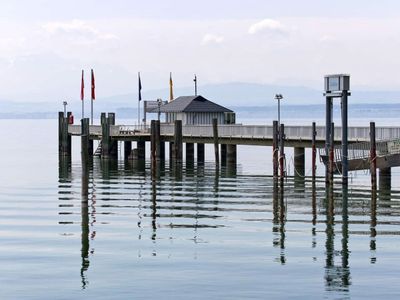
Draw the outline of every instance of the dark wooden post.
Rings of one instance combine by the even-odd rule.
[[[227,147],[227,164],[231,166],[234,165],[236,165],[237,157],[237,145],[233,144],[228,144]]]
[[[155,137],[154,135],[155,141],[155,146],[156,156],[156,160],[160,161],[161,159],[161,136],[160,120],[156,120],[155,123]]]
[[[212,122],[213,126],[213,135],[214,143],[215,161],[216,165],[219,166],[219,155],[218,138],[218,121],[215,117]]]
[[[182,161],[182,150],[183,146],[182,139],[182,121],[180,120],[175,120],[174,137],[174,156],[175,162],[181,163]]]
[[[163,161],[165,161],[165,142],[161,140],[161,135],[160,138],[160,159]]]
[[[65,128],[64,122],[65,118],[64,117],[64,112],[60,111],[59,110],[58,119],[58,130],[59,144],[58,142],[59,155],[64,155],[64,133],[64,126]]]
[[[145,150],[146,146],[146,142],[143,140],[139,140],[137,143],[137,157],[139,161],[144,161],[146,158],[145,154],[146,152]]]
[[[330,129],[330,140],[329,159],[329,182],[331,187],[333,187],[334,161],[334,151],[335,147],[334,142],[334,124],[332,121]]]
[[[220,156],[221,166],[225,166],[227,163],[227,145],[225,144],[221,144],[220,147]]]
[[[110,136],[110,126],[114,126],[115,124],[115,113],[108,113],[108,118],[109,136],[109,155],[114,159],[118,159],[118,141]]]
[[[102,135],[102,152],[101,156],[102,158],[106,158],[108,159],[110,155],[110,140],[109,123],[109,119],[107,118],[105,113],[101,113],[101,117]]]
[[[130,157],[132,150],[132,142],[130,141],[124,141],[124,159],[126,160]]]
[[[273,174],[274,178],[278,178],[278,171],[279,167],[278,158],[279,157],[278,153],[279,149],[278,144],[278,121],[273,121]]]
[[[316,129],[316,124],[314,121],[312,124],[312,180],[314,183],[316,176],[316,134],[317,136]]]
[[[199,164],[203,164],[205,160],[205,154],[204,149],[205,151],[205,145],[202,143],[197,143],[197,163]]]
[[[284,144],[285,137],[284,132],[284,124],[280,124],[279,140],[280,142],[280,155],[279,159],[280,169],[280,177],[281,185],[283,185],[284,177],[285,177],[284,162],[285,159]]]
[[[374,122],[370,122],[370,165],[371,181],[371,185],[372,189],[376,191],[377,187],[377,180],[376,167],[377,169],[376,162],[376,141],[375,128],[375,124]]]
[[[68,156],[71,156],[72,152],[72,136],[68,134],[68,131],[69,121],[72,114],[72,112],[67,112],[67,119],[65,120],[66,132],[65,130],[67,145],[66,147]]]
[[[186,143],[186,162],[193,163],[194,161],[194,144],[192,143]]]
[[[87,164],[89,160],[89,118],[83,118],[85,119],[81,119],[81,151],[82,165]]]
[[[151,120],[150,134],[151,154],[151,162],[154,163],[156,159],[156,122],[155,120]]]

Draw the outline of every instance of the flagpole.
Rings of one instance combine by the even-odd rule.
[[[141,87],[140,76],[140,72],[138,72],[138,91],[139,89],[138,94],[138,124],[140,127],[140,109],[141,93]]]
[[[197,96],[197,78],[196,73],[194,77],[195,92],[195,96]]]
[[[84,70],[82,70],[81,85],[81,94],[82,110],[82,120],[84,117]]]
[[[93,107],[95,96],[95,82],[93,69],[91,69],[91,125],[93,125]]]
[[[91,125],[93,125],[93,97],[91,100]]]

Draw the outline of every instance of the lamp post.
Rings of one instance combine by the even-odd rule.
[[[66,107],[68,103],[66,102],[68,101],[63,101],[64,111],[64,117],[66,117]]]
[[[282,94],[277,94],[276,93],[275,98],[278,102],[278,129],[280,125],[280,100],[284,98],[283,97]]]

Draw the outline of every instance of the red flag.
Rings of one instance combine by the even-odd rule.
[[[81,99],[83,102],[84,98],[84,70],[82,70],[81,86]]]
[[[91,99],[95,100],[95,79],[93,69],[91,69]]]

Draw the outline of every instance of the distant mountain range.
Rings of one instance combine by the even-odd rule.
[[[293,114],[300,111],[307,116],[310,111],[320,110],[323,115],[325,101],[323,95],[323,91],[301,86],[287,86],[247,83],[237,82],[199,86],[198,93],[210,100],[244,114],[265,114],[271,111],[271,113],[276,111],[276,101],[273,96],[278,92],[284,97],[281,103],[283,112],[293,110]],[[51,102],[31,102],[27,101],[15,102],[4,99],[0,103],[0,118],[51,118],[57,116],[57,111],[63,110],[62,101],[58,100]],[[349,99],[350,107],[368,111],[372,109],[375,113],[381,109],[400,109],[400,91],[374,91],[354,89]],[[110,97],[100,97],[95,100],[95,115],[98,116],[101,111],[113,111],[122,117],[127,116],[131,117],[137,114],[138,97],[136,93],[121,95],[117,95]],[[142,99],[153,100],[158,98],[169,99],[169,88],[153,90],[142,90]],[[68,110],[72,110],[75,115],[80,116],[81,112],[81,100],[69,101]],[[174,88],[174,97],[194,94],[192,86],[191,87]],[[85,100],[85,112],[88,117],[90,109],[90,101]]]

